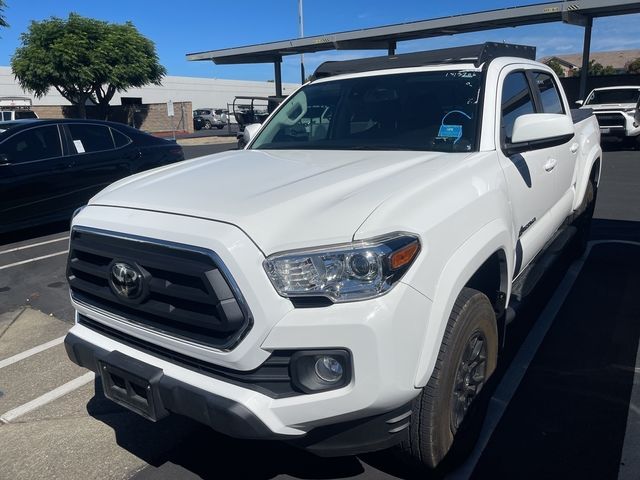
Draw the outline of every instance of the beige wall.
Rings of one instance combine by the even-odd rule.
[[[167,116],[167,103],[155,103],[135,106],[110,106],[109,120],[128,124],[147,132],[153,133],[172,132],[172,119]],[[174,102],[174,110],[173,125],[178,132],[193,133],[192,102]],[[78,118],[76,108],[71,106],[37,105],[32,108],[40,118]],[[87,118],[99,118],[97,108],[93,107],[87,107]]]

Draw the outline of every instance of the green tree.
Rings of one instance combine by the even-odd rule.
[[[556,74],[559,77],[564,77],[565,75],[564,70],[562,66],[558,60],[554,58],[551,58],[544,63],[551,68]]]
[[[6,6],[4,0],[0,0],[0,27],[7,27],[9,26],[4,16],[4,10]]]
[[[609,65],[608,66],[604,66],[598,62],[592,59],[589,63],[589,70],[588,75],[591,76],[614,75],[618,73],[613,66]],[[574,73],[574,77],[575,76],[579,77],[581,73],[581,69],[577,69]]]
[[[632,61],[627,64],[626,67],[627,72],[631,74],[640,74],[640,57]]]
[[[88,18],[72,13],[67,19],[53,18],[39,22],[32,22],[27,32],[21,35],[21,45],[14,54],[11,61],[13,72],[21,86],[41,98],[53,87],[66,99],[77,106],[81,117],[86,118],[86,103],[90,100],[97,102],[100,107],[103,118],[107,117],[109,104],[115,93],[125,91],[129,88],[153,84],[160,85],[166,70],[159,62],[153,42],[141,35],[132,23],[115,24]]]

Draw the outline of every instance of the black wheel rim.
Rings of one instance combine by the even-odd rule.
[[[475,332],[469,339],[466,344],[461,356],[456,373],[452,396],[451,415],[451,427],[454,434],[457,431],[468,412],[474,400],[483,388],[486,380],[487,358],[487,344],[485,336],[482,332]]]

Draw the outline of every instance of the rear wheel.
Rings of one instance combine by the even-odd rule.
[[[218,124],[220,125],[216,125],[216,128],[220,130],[221,129],[225,126],[222,124]]]
[[[400,445],[402,453],[414,463],[433,468],[440,464],[452,447],[455,440],[461,454],[473,447],[477,433],[477,426],[484,415],[486,403],[480,394],[496,367],[499,344],[494,310],[489,300],[482,292],[465,287],[456,301],[448,322],[432,377],[414,402],[408,439]]]

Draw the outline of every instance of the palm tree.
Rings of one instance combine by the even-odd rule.
[[[4,7],[5,9],[5,4],[4,0],[0,0],[0,27],[7,27],[9,26],[4,17],[3,13]]]

